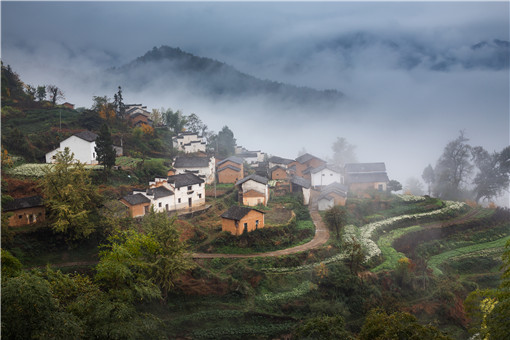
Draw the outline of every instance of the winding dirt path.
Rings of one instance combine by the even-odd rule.
[[[297,246],[280,250],[261,253],[241,254],[230,254],[208,253],[192,253],[192,257],[197,259],[202,258],[242,258],[265,257],[272,257],[293,254],[316,248],[326,243],[329,238],[329,231],[323,221],[318,211],[317,198],[318,193],[312,190],[311,191],[311,195],[309,209],[312,220],[315,226],[315,236],[310,242]]]

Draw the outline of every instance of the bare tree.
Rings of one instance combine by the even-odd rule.
[[[46,89],[50,99],[53,105],[56,105],[57,101],[65,99],[65,97],[63,91],[55,85],[47,85]]]

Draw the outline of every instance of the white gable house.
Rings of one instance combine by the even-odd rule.
[[[191,132],[185,132],[179,134],[172,139],[174,149],[187,153],[204,152],[206,151],[206,143],[204,138],[197,133]]]
[[[210,184],[214,182],[215,178],[215,157],[200,157],[178,156],[175,160],[173,164],[174,169],[176,174],[192,173],[205,180],[205,184]]]
[[[268,179],[254,174],[252,174],[238,181],[235,185],[238,187],[240,200],[244,205],[251,206],[255,206],[260,204],[267,205],[269,198],[269,192]]]
[[[323,187],[329,185],[333,183],[344,183],[343,176],[340,170],[333,167],[329,165],[323,165],[310,171],[311,179],[311,185],[314,187]]]
[[[96,157],[95,148],[96,144],[95,141],[97,137],[95,133],[88,131],[82,131],[77,133],[66,139],[60,143],[60,147],[46,154],[46,163],[55,163],[55,159],[57,152],[62,151],[67,147],[71,153],[74,153],[74,159],[82,163],[87,164],[98,164]]]

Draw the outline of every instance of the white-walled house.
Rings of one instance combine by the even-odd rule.
[[[197,133],[193,132],[183,132],[185,133],[180,133],[172,139],[174,149],[187,153],[204,152],[206,151],[206,142],[204,138]]]
[[[317,168],[310,170],[311,180],[311,185],[314,187],[323,187],[329,185],[333,183],[344,183],[344,179],[340,169],[336,169],[336,168],[330,165],[322,165]]]
[[[98,136],[94,133],[89,131],[81,131],[64,140],[60,143],[60,147],[46,154],[46,163],[55,163],[55,157],[58,151],[63,151],[67,146],[72,154],[74,152],[74,159],[82,163],[87,164],[98,164],[96,157],[95,148],[96,144],[95,141]]]
[[[242,204],[249,206],[255,206],[261,204],[267,205],[269,198],[269,192],[268,179],[254,174],[252,174],[240,180],[235,184],[239,191],[239,196],[242,197]]]
[[[194,174],[190,173],[185,173],[183,174],[178,174],[168,177],[165,186],[174,191],[174,199],[175,209],[178,210],[196,207],[205,205],[205,181]]]
[[[173,164],[174,169],[176,174],[193,173],[199,177],[205,180],[205,184],[210,184],[214,182],[215,178],[215,157],[204,157],[182,156],[177,156]]]

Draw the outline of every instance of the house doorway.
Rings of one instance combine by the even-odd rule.
[[[192,206],[192,198],[188,198],[188,205],[190,209]]]

